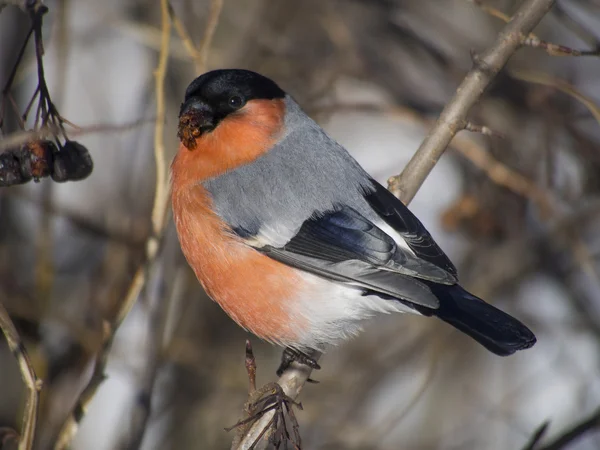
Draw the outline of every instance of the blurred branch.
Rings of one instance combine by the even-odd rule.
[[[578,50],[562,45],[556,44],[542,40],[534,36],[530,35],[523,40],[523,45],[544,50],[548,54],[551,56],[596,56],[600,55],[600,50]]]
[[[524,34],[523,45],[542,49],[552,56],[596,56],[600,54],[600,49],[590,50],[580,50],[574,49],[561,45],[551,43],[540,39],[534,33],[529,33],[526,37]],[[505,22],[509,22],[510,17],[493,7],[485,4],[480,0],[469,0],[479,7],[485,12],[491,16],[499,19]]]
[[[15,148],[32,141],[44,139],[55,135],[59,130],[57,126],[49,124],[36,130],[24,130],[12,133],[0,139],[0,153],[6,150]],[[130,131],[150,122],[152,119],[142,119],[120,125],[108,124],[101,124],[79,127],[71,123],[68,124],[76,129],[75,130],[68,133],[72,137],[84,136],[90,134],[123,132]]]
[[[196,68],[198,75],[206,72],[208,56],[223,6],[224,0],[212,0],[208,21],[207,22],[202,40],[199,46],[199,65],[197,64]]]
[[[584,16],[579,17],[575,15],[562,4],[560,2],[556,4],[555,15],[561,19],[563,24],[579,37],[578,38],[585,42],[596,50],[600,50],[600,43],[593,27],[586,23],[583,19]]]
[[[190,58],[194,61],[196,72],[198,75],[206,72],[208,56],[214,35],[219,22],[220,15],[223,7],[224,0],[212,0],[209,15],[202,40],[197,48],[182,21],[177,16],[169,2],[169,13],[174,26]]]
[[[116,29],[124,34],[128,37],[153,50],[160,51],[162,36],[162,30],[156,26],[129,19],[125,20],[120,18],[114,18],[110,24]],[[181,41],[173,40],[170,46],[170,57],[188,62],[189,58],[189,52]],[[176,26],[175,22],[172,24]]]
[[[38,394],[42,386],[41,381],[37,378],[24,346],[15,327],[2,303],[0,303],[0,327],[7,341],[9,348],[17,361],[23,382],[28,394],[23,414],[18,450],[30,450],[33,445],[37,416]]]
[[[156,172],[155,194],[152,212],[152,220],[154,235],[148,242],[148,254],[156,254],[156,250],[149,247],[158,245],[157,236],[161,234],[163,228],[167,204],[168,187],[166,177],[166,167],[164,141],[165,105],[165,99],[164,84],[168,62],[171,25],[167,0],[161,0],[161,11],[162,33],[161,48],[158,66],[155,72],[156,108],[156,114],[154,144]]]
[[[35,10],[43,3],[41,0],[0,0],[0,13],[4,7],[10,5],[15,6],[20,8],[24,11]]]
[[[586,433],[597,428],[600,428],[600,407],[592,413],[581,421],[562,433],[552,441],[544,446],[539,447],[535,446],[541,437],[540,435],[537,440],[533,439],[540,434],[540,431],[545,431],[544,425],[548,426],[547,423],[543,424],[536,432],[528,445],[522,450],[561,450]],[[532,441],[534,445],[530,445]]]
[[[540,441],[545,435],[550,425],[550,421],[546,421],[541,424],[534,432],[534,433],[531,437],[527,443],[521,450],[534,450],[537,445]]]
[[[242,436],[235,436],[230,450],[254,450],[265,449],[269,441],[269,430],[274,422],[277,412],[274,408],[267,411],[246,430]],[[282,389],[284,394],[292,400],[296,399],[300,393],[304,385],[309,378],[313,369],[308,366],[293,361],[276,382]],[[249,397],[249,405],[260,390],[256,390],[254,381],[255,379],[256,367],[253,356],[247,341],[246,366],[250,380]],[[319,352],[310,356],[317,361],[321,355]],[[270,383],[265,386],[266,388],[272,384]],[[250,412],[247,407],[245,412]]]
[[[542,217],[549,217],[553,212],[552,199],[549,193],[537,186],[535,182],[529,179],[496,159],[488,152],[474,141],[469,139],[457,139],[451,146],[457,150],[474,165],[486,174],[494,183],[528,199],[534,203],[539,209]]]
[[[136,383],[137,391],[135,396],[136,400],[133,408],[130,429],[121,445],[116,448],[136,449],[141,448],[148,428],[148,423],[153,410],[153,400],[157,377],[165,354],[166,340],[166,327],[169,317],[172,303],[178,299],[183,293],[183,276],[175,276],[172,284],[166,293],[166,280],[170,278],[165,272],[166,261],[162,258],[156,262],[153,268],[152,280],[148,282],[145,292],[144,304],[148,309],[148,318],[146,322],[146,334],[143,345],[146,359],[145,370],[141,371],[140,376]]]
[[[572,85],[566,81],[541,72],[527,71],[519,71],[511,70],[510,75],[520,80],[532,83],[539,84],[557,89],[574,98],[584,105],[590,112],[600,126],[600,107],[591,99],[583,94]]]
[[[162,39],[158,65],[155,72],[157,105],[157,116],[155,122],[155,157],[156,171],[155,194],[152,211],[152,232],[146,243],[146,258],[136,272],[125,298],[116,316],[111,323],[105,322],[105,335],[102,348],[97,354],[93,374],[80,396],[72,413],[63,426],[59,435],[55,449],[60,450],[68,447],[74,436],[90,402],[105,378],[104,371],[116,332],[135,303],[142,289],[146,283],[149,271],[157,256],[163,234],[168,196],[168,188],[166,180],[166,167],[164,145],[165,102],[164,83],[168,61],[171,26],[167,0],[161,0]]]
[[[405,203],[410,202],[449,144],[466,120],[469,110],[478,100],[494,77],[504,66],[508,60],[521,45],[523,35],[527,35],[538,23],[554,4],[556,0],[526,0],[500,33],[493,46],[485,52],[482,56],[474,58],[474,67],[467,75],[457,90],[455,95],[445,107],[435,125],[400,175],[391,177],[388,182],[390,191]]]
[[[504,135],[493,130],[486,126],[479,125],[468,122],[463,122],[463,129],[470,132],[477,133],[487,136],[491,137],[495,137],[503,139]]]
[[[550,194],[542,189],[534,182],[492,156],[477,142],[467,137],[458,136],[451,144],[452,149],[456,150],[482,171],[496,184],[505,188],[512,192],[530,200],[538,207],[542,216],[548,218],[553,211],[552,206],[553,199]],[[349,111],[363,111],[381,113],[425,126],[431,125],[431,121],[411,109],[401,106],[383,106],[365,103],[353,104],[331,105],[318,110],[319,113],[326,112]],[[478,126],[468,122],[463,122],[464,129],[468,131],[477,132],[490,137],[501,137],[502,135],[484,126]]]
[[[202,65],[202,56],[196,47],[184,24],[175,13],[170,2],[169,3],[169,12],[171,20],[176,31],[177,32],[188,55],[195,63],[197,72]]]

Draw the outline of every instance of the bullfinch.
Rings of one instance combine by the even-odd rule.
[[[267,341],[292,349],[292,354],[307,355],[358,333],[364,320],[380,313],[407,312],[436,317],[467,334],[495,354],[504,356],[532,346],[537,341],[533,333],[519,321],[466,291],[459,284],[455,267],[422,224],[404,204],[372,178],[337,142],[303,112],[299,105],[273,81],[252,71],[214,70],[197,77],[187,88],[179,117],[179,150],[171,166],[172,200],[174,219],[183,253],[208,295],[240,326]]]

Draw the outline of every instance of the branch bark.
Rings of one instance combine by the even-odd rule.
[[[270,411],[265,414],[253,424],[240,441],[234,440],[231,450],[248,450],[253,449],[258,450],[266,448],[268,441],[267,437],[268,433],[263,432],[269,425],[275,413],[274,411]],[[280,377],[277,382],[280,385],[287,396],[295,400],[299,395],[310,375],[313,369],[307,366],[293,361],[290,366]],[[317,353],[310,356],[316,361],[320,358],[321,354]],[[255,447],[252,447],[262,434],[265,435]]]
[[[463,129],[469,111],[481,96],[486,88],[509,59],[522,44],[523,37],[528,35],[555,3],[555,0],[526,0],[500,33],[494,44],[480,56],[474,58],[474,67],[467,75],[457,90],[454,96],[444,109],[436,123],[415,154],[400,175],[391,177],[388,181],[390,191],[406,204],[410,202],[457,132]]]

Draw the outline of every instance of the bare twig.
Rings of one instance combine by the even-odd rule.
[[[224,0],[212,0],[209,15],[202,39],[198,47],[194,43],[183,23],[177,16],[169,3],[169,13],[176,31],[179,36],[186,51],[194,63],[197,75],[205,72],[207,68],[207,61],[209,52],[216,29],[218,25],[220,16],[223,6]]]
[[[215,31],[219,22],[220,15],[223,7],[224,0],[212,0],[208,19],[202,40],[199,45],[199,64],[196,65],[196,71],[200,74],[206,72],[208,57]]]
[[[33,1],[27,0],[2,0],[0,3],[0,13],[4,7],[10,5],[15,6],[20,8],[24,11],[36,10],[43,2],[40,0]]]
[[[193,41],[183,23],[176,14],[170,3],[169,4],[169,12],[171,20],[176,31],[179,36],[186,51],[188,56],[194,61],[197,70],[200,70],[203,65],[203,58],[193,42]]]
[[[256,373],[257,367],[255,358],[250,340],[246,339],[246,347],[245,364],[249,382],[248,397],[249,401],[246,404],[244,409],[247,416],[250,417],[252,413],[250,406],[250,400],[257,390],[256,385]],[[249,421],[248,423],[240,426],[235,426],[225,431],[229,431],[235,428],[236,430],[236,435],[233,440],[231,449],[235,449],[239,448],[241,442],[251,424]]]
[[[41,381],[37,377],[32,366],[24,346],[14,325],[10,319],[9,314],[0,302],[0,328],[6,338],[8,345],[16,360],[17,360],[22,379],[28,394],[23,414],[18,450],[30,450],[33,445],[34,436],[37,418],[38,394],[42,386]]]
[[[528,199],[538,207],[542,216],[548,218],[553,211],[552,204],[554,198],[547,192],[542,189],[534,182],[492,156],[477,142],[467,137],[459,136],[451,144],[452,149],[456,150],[477,167],[495,183],[518,195]],[[337,104],[318,109],[319,113],[325,113],[341,111],[362,111],[380,113],[424,126],[432,125],[430,120],[408,108],[396,105],[390,106],[383,106],[366,103],[358,104]],[[464,122],[464,130],[475,132],[490,136],[501,137],[504,135],[491,130],[487,127],[474,125],[469,122]]]
[[[164,258],[158,258],[153,267],[152,279],[148,281],[142,301],[149,311],[149,317],[147,321],[147,335],[145,339],[147,365],[137,382],[136,402],[133,409],[130,430],[126,435],[118,448],[137,449],[142,447],[148,426],[149,420],[153,411],[153,400],[157,377],[161,366],[164,360],[165,350],[167,342],[166,329],[171,310],[171,305],[181,297],[184,291],[183,286],[184,277],[176,275],[169,292],[165,295],[167,277],[165,273],[166,263]]]
[[[129,38],[155,51],[160,51],[162,36],[162,31],[159,27],[133,20],[130,18],[126,19],[115,18],[108,24],[124,34]],[[172,40],[169,53],[172,58],[186,62],[189,61],[190,54],[182,42],[178,40]],[[172,25],[176,26],[175,21]]]
[[[74,436],[90,402],[105,378],[104,372],[109,354],[116,332],[135,303],[141,291],[147,280],[149,269],[157,257],[163,233],[168,199],[168,189],[166,175],[166,163],[164,153],[164,131],[165,109],[164,81],[167,67],[171,26],[168,9],[168,0],[161,0],[162,36],[161,48],[158,66],[155,72],[157,104],[157,114],[155,122],[155,157],[156,171],[155,194],[152,212],[152,225],[153,231],[146,243],[146,254],[145,260],[138,269],[135,274],[126,296],[116,316],[111,323],[105,322],[105,336],[102,349],[98,352],[93,374],[88,384],[83,391],[72,413],[61,430],[55,449],[60,450],[68,447]]]
[[[266,447],[268,440],[267,431],[272,425],[276,412],[274,409],[265,413],[257,420],[253,424],[240,441],[235,438],[231,450],[258,450]],[[284,394],[293,400],[297,398],[310,375],[313,369],[308,366],[296,362],[292,362],[289,368],[286,369],[277,382],[283,390]],[[311,357],[316,360],[320,357],[320,353]]]
[[[458,151],[472,163],[486,174],[494,183],[507,189],[530,200],[539,208],[541,216],[547,218],[554,212],[552,198],[549,193],[540,188],[531,180],[497,160],[488,152],[474,141],[469,139],[460,139],[460,136],[451,146]]]
[[[6,150],[16,148],[31,141],[44,139],[53,136],[58,132],[59,128],[53,124],[49,124],[36,130],[28,130],[18,131],[10,134],[0,140],[0,153]],[[89,134],[106,133],[123,132],[130,131],[148,123],[154,119],[142,119],[120,125],[108,124],[100,124],[81,127],[77,127],[70,123],[68,124],[74,127],[75,131],[70,131],[69,134],[72,137],[84,136]]]
[[[581,421],[565,431],[559,436],[549,443],[541,447],[530,447],[531,449],[542,450],[558,450],[562,449],[589,431],[600,428],[600,407]]]
[[[493,130],[486,126],[474,124],[471,122],[463,122],[463,129],[470,132],[482,134],[487,136],[500,138],[504,138],[504,135]]]
[[[408,203],[414,196],[457,132],[461,130],[461,124],[465,123],[470,108],[475,104],[494,77],[504,66],[508,60],[521,45],[523,35],[527,35],[550,9],[556,0],[526,0],[500,33],[493,46],[479,57],[475,58],[475,66],[467,75],[457,90],[455,95],[445,107],[435,125],[400,175],[392,177],[388,181],[390,190],[404,202]]]
[[[167,174],[164,143],[165,101],[164,84],[168,60],[171,28],[171,21],[169,15],[168,0],[161,0],[162,33],[161,48],[158,66],[155,72],[156,108],[156,114],[154,144],[156,172],[156,181],[155,194],[152,212],[152,218],[153,230],[155,234],[154,238],[149,241],[148,245],[157,245],[156,238],[162,231],[167,204],[168,187],[167,184]],[[148,248],[148,253],[155,253],[156,250],[152,251]]]
[[[510,75],[523,81],[542,85],[554,88],[574,98],[584,105],[590,112],[600,126],[600,107],[593,100],[586,96],[565,80],[552,76],[542,72],[528,71],[521,71],[511,70]]]
[[[530,439],[522,449],[523,450],[534,450],[537,445],[540,441],[545,435],[550,425],[550,421],[546,421],[541,424],[534,432]]]
[[[256,362],[252,348],[251,343],[248,339],[246,342],[246,354],[245,363],[249,381],[249,394],[252,394],[256,389]]]
[[[523,45],[544,50],[548,54],[551,56],[596,56],[600,55],[600,50],[578,50],[562,45],[548,42],[530,34],[529,36],[523,39]]]
[[[530,33],[527,35],[523,35],[523,45],[542,49],[552,56],[596,56],[599,54],[600,50],[579,50],[561,45],[548,42],[540,39],[534,33]],[[510,17],[493,7],[485,4],[480,0],[470,0],[488,14],[505,22],[509,22]]]

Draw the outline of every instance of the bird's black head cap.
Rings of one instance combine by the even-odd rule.
[[[200,76],[193,81],[186,90],[184,102],[195,97],[204,101],[214,107],[218,107],[221,103],[226,102],[233,97],[240,97],[243,103],[255,99],[275,99],[285,97],[285,92],[274,82],[268,78],[252,71],[240,69],[222,69],[208,72]]]
[[[213,131],[225,117],[241,109],[250,100],[270,100],[281,99],[285,97],[285,92],[270,79],[252,71],[239,69],[223,69],[205,73],[194,80],[186,90],[185,97],[180,109],[180,119],[178,135],[188,148],[194,148],[194,139],[202,134]]]

